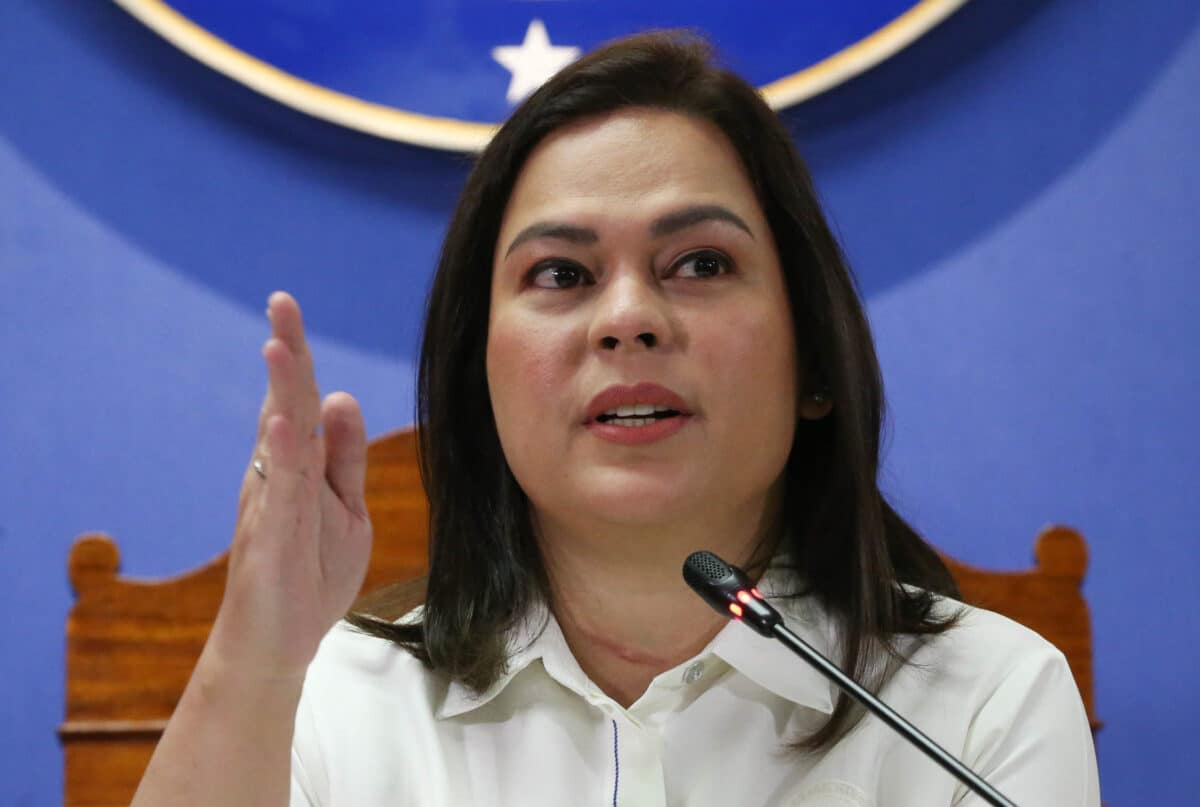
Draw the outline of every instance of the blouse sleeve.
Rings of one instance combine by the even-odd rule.
[[[972,719],[965,740],[963,761],[1019,807],[1100,807],[1098,772],[1092,736],[1083,703],[1065,657],[1056,649],[1049,646],[1023,659],[1001,682]],[[983,799],[959,784],[952,803],[958,807],[988,807]]]
[[[323,807],[328,802],[320,795],[327,790],[324,779],[324,767],[312,712],[311,702],[307,688],[298,705],[291,752],[291,778],[289,807]]]
[[[319,802],[313,798],[311,784],[301,761],[294,748],[291,755],[292,764],[289,807],[319,807]]]

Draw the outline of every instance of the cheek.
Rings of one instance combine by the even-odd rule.
[[[706,357],[705,365],[718,370],[711,376],[720,385],[715,398],[723,408],[718,422],[738,433],[737,445],[764,458],[789,449],[794,435],[798,391],[796,353],[790,313],[769,307],[746,307],[739,310],[739,316],[725,322],[719,331],[709,330],[704,350]]]
[[[794,406],[797,368],[794,339],[789,314],[772,309],[747,309],[733,320],[725,322],[719,332],[710,332],[705,350],[710,366],[723,368],[731,388],[727,400],[737,401],[744,396],[758,406],[773,407],[776,403]]]
[[[536,324],[497,318],[491,323],[487,346],[487,372],[489,391],[499,433],[506,452],[524,445],[538,433],[540,427],[548,424],[550,415],[564,411],[568,379],[568,361],[562,336]]]

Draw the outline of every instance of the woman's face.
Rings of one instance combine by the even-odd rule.
[[[669,112],[634,108],[559,130],[540,144],[523,167],[505,211],[495,252],[487,352],[488,384],[500,440],[511,469],[540,516],[565,521],[648,526],[762,510],[785,465],[798,415],[798,371],[791,316],[773,237],[735,150],[716,126]]]

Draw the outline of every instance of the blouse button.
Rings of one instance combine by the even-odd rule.
[[[695,662],[684,671],[682,678],[684,684],[693,684],[700,680],[704,674],[704,665],[700,662]]]

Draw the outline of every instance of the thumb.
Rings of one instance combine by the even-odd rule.
[[[365,488],[367,449],[365,426],[358,402],[346,392],[335,392],[325,398],[321,406],[321,418],[325,441],[326,457],[325,477],[329,485],[348,510],[366,518]]]

